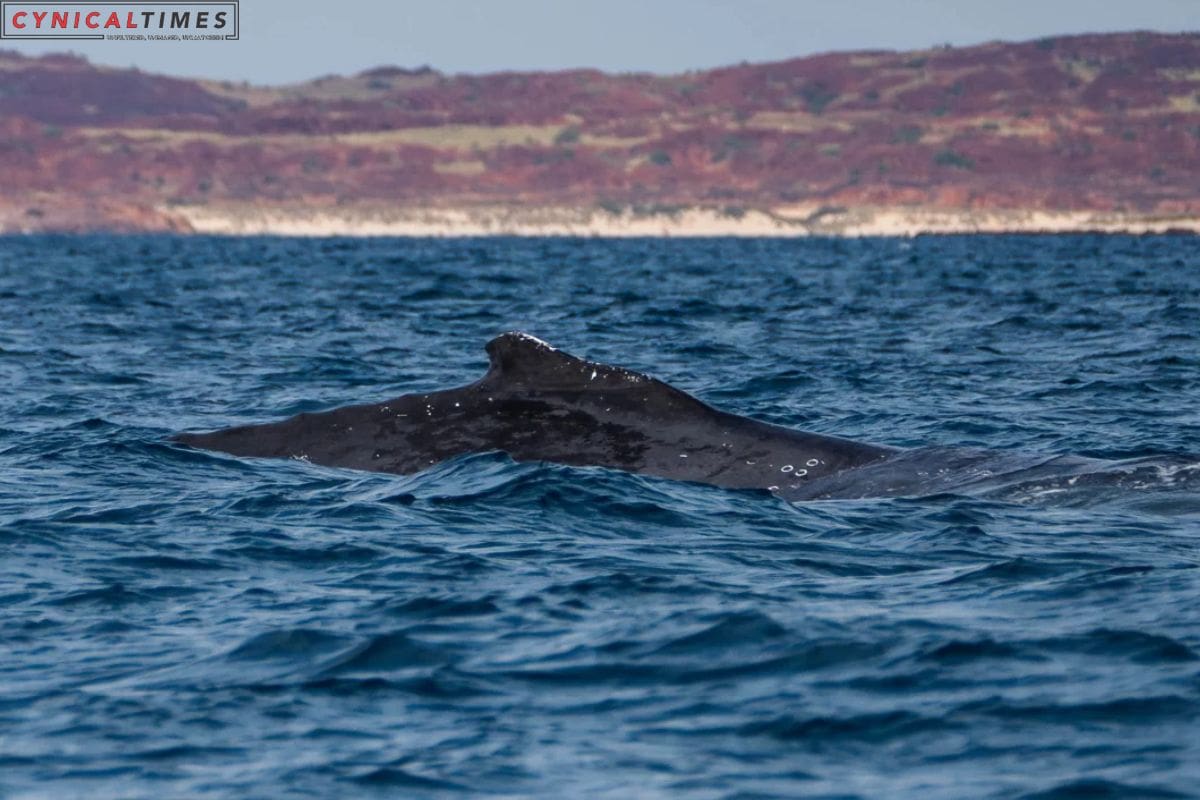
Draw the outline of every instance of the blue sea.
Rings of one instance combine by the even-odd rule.
[[[1200,250],[1196,238],[1074,235],[831,240],[373,239],[23,237],[0,239],[0,732],[0,796],[7,798],[919,798],[1178,798],[1200,793]],[[894,446],[984,448],[1048,458],[1172,459],[1154,480],[1079,488],[790,503],[762,491],[731,491],[604,470],[515,462],[500,454],[469,455],[407,477],[329,469],[297,461],[242,459],[172,446],[169,436],[465,384],[483,375],[489,338],[522,329],[574,354],[647,372],[726,410],[793,427]]]

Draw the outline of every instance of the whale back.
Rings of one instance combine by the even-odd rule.
[[[406,395],[374,405],[351,406],[260,425],[242,426],[205,434],[180,434],[176,442],[242,456],[292,457],[330,466],[409,474],[465,453],[502,451],[519,461],[545,461],[577,466],[597,466],[734,488],[763,488],[787,494],[811,479],[886,457],[892,450],[780,427],[719,411],[678,389],[642,373],[578,358],[525,333],[509,332],[488,342],[489,369],[481,379],[464,387],[425,394]]]

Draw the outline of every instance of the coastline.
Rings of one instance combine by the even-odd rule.
[[[343,207],[179,206],[157,209],[162,215],[174,217],[181,227],[197,234],[366,237],[379,236],[462,237],[481,236],[690,237],[801,237],[810,236],[855,237],[882,236],[910,237],[922,234],[1020,233],[1085,233],[1147,234],[1177,232],[1200,234],[1200,214],[1137,214],[1092,211],[1000,210],[962,210],[909,207],[790,207],[730,212],[699,207],[644,213],[577,207],[494,206],[462,207]]]
[[[723,209],[699,206],[623,207],[479,204],[417,206],[378,204],[259,204],[255,203],[171,204],[151,208],[117,203],[44,203],[47,212],[30,215],[20,207],[0,208],[0,235],[50,233],[160,233],[241,236],[349,237],[476,237],[483,236],[616,237],[910,237],[924,234],[1081,233],[1142,234],[1181,233],[1200,234],[1200,213],[1138,213],[1086,210],[1009,209],[963,209],[923,206],[880,205],[842,206],[793,205],[762,209]]]

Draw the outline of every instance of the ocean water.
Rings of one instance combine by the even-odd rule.
[[[0,623],[0,796],[8,798],[534,797],[1178,798],[1200,792],[1200,401],[1200,251],[1194,237],[966,236],[849,240],[336,240],[56,237],[0,239]],[[802,503],[608,471],[513,462],[498,453],[465,457],[411,477],[340,471],[297,462],[239,459],[174,447],[166,438],[180,429],[208,429],[466,383],[485,370],[484,342],[505,329],[524,329],[576,354],[649,372],[721,408],[780,424],[903,447],[976,447],[1049,458],[1065,454],[1160,465],[1151,477],[1068,489],[1025,482],[1009,491]]]

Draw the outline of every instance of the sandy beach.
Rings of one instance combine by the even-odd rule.
[[[1200,217],[1192,215],[1149,215],[1088,211],[1007,210],[984,211],[897,207],[836,208],[795,206],[733,214],[699,207],[659,213],[612,212],[593,208],[485,206],[462,208],[426,208],[366,206],[319,208],[208,205],[159,208],[164,217],[175,217],[183,228],[202,234],[312,236],[510,236],[693,237],[716,236],[772,237],[805,236],[912,236],[921,234],[1106,232],[1135,234],[1173,232],[1200,233]]]

